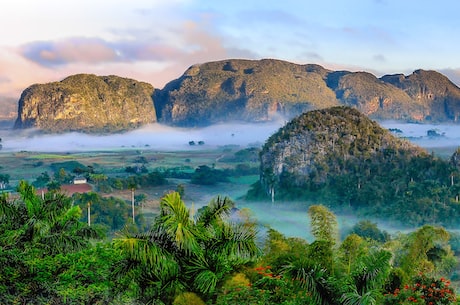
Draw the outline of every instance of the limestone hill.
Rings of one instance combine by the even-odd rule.
[[[457,121],[460,111],[460,89],[439,72],[418,70],[409,76],[397,75],[389,75],[379,78],[366,72],[331,71],[314,64],[301,65],[272,59],[262,60],[226,60],[195,65],[191,67],[179,78],[166,85],[164,89],[155,91],[155,103],[159,120],[168,124],[187,126],[207,125],[222,121],[235,120],[254,121],[267,121],[279,116],[291,118],[307,110],[318,109],[339,105],[352,106],[374,119],[392,119],[424,122]]]
[[[59,82],[31,86],[24,91],[19,101],[18,117],[15,126],[19,128],[36,127],[52,132],[75,130],[90,132],[117,132],[138,127],[143,124],[158,121],[167,125],[184,126],[204,126],[228,121],[263,122],[279,118],[290,119],[307,111],[341,105],[351,106],[373,119],[388,119],[423,122],[457,122],[460,114],[460,89],[439,72],[418,70],[408,76],[397,74],[384,76],[380,79],[366,72],[332,71],[315,64],[302,65],[274,59],[252,60],[230,59],[193,65],[179,78],[168,83],[163,89],[153,91],[152,85],[115,76],[99,76],[83,74],[71,76]]]
[[[86,74],[80,74],[71,76],[59,82],[32,85],[23,92],[20,98],[18,117],[15,123],[15,128],[37,127],[48,132],[80,131],[89,132],[119,132],[135,128],[141,125],[157,121],[152,99],[153,87],[149,84],[115,76],[98,76]]]
[[[460,209],[458,203],[460,183],[457,178],[459,174],[456,160],[458,156],[454,155],[451,162],[435,157],[407,141],[396,137],[354,108],[341,106],[307,112],[292,120],[269,138],[263,147],[260,156],[260,180],[248,194],[248,198],[270,198],[274,201],[294,200],[308,202],[320,202],[334,208],[345,209],[358,215],[384,218],[413,225],[436,223],[447,225],[453,225],[460,214]]]

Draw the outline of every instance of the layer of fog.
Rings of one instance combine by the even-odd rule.
[[[428,124],[406,123],[390,121],[379,122],[381,126],[388,129],[398,130],[402,132],[395,132],[395,135],[406,138],[413,143],[427,149],[436,148],[451,148],[460,146],[460,125],[448,124]],[[440,136],[428,136],[428,131],[435,131]]]
[[[66,152],[148,148],[153,150],[166,151],[197,149],[205,149],[227,145],[237,145],[243,148],[249,146],[261,146],[270,136],[286,123],[280,120],[275,122],[251,124],[219,124],[203,128],[175,128],[159,124],[152,124],[136,130],[120,134],[104,135],[92,135],[75,132],[71,133],[46,135],[34,129],[16,130],[2,128],[0,132],[1,143],[3,147],[2,152],[30,151],[43,152]],[[418,145],[427,149],[447,147],[453,150],[460,145],[460,125],[439,124],[419,124],[385,121],[380,123],[384,128],[401,130],[401,133],[395,133],[395,135],[406,138]],[[427,130],[435,130],[440,136],[438,137],[427,137]],[[190,145],[191,141],[196,145]],[[200,141],[202,145],[198,145]]]
[[[296,237],[304,239],[310,242],[315,241],[310,230],[310,220],[308,214],[308,205],[305,203],[301,204],[281,201],[273,203],[269,202],[246,202],[237,200],[237,206],[240,210],[245,208],[249,209],[254,220],[260,225],[260,230],[263,234],[267,228],[271,228],[289,237]],[[385,231],[390,234],[396,235],[399,233],[405,233],[413,230],[414,228],[405,227],[394,221],[390,222],[368,217],[360,217],[349,213],[345,214],[340,211],[335,213],[337,219],[339,231],[341,238],[349,234],[354,225],[358,222],[364,220],[369,220],[377,224],[378,228]],[[309,204],[322,204],[319,202]]]
[[[48,152],[66,152],[135,149],[150,149],[158,151],[167,151],[197,149],[206,149],[228,145],[235,145],[243,147],[252,146],[261,146],[269,136],[279,129],[284,122],[276,122],[256,124],[219,124],[203,128],[174,128],[159,124],[152,124],[136,130],[120,134],[104,135],[90,135],[77,132],[62,134],[45,135],[33,129],[21,130],[0,130],[0,136],[2,140],[3,152],[27,151]],[[191,141],[196,145],[190,145]]]

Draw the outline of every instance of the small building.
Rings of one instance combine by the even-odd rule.
[[[87,179],[84,177],[77,177],[73,179],[73,184],[85,184],[87,183]]]

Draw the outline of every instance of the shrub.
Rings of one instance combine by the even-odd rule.
[[[192,292],[185,292],[180,294],[174,299],[173,304],[174,305],[205,305],[205,302],[196,294]]]
[[[391,293],[385,294],[384,299],[384,305],[419,303],[429,305],[445,305],[456,304],[456,295],[454,291],[450,286],[450,281],[442,277],[438,279],[421,274],[415,277],[412,284],[406,285],[401,289],[397,288]]]
[[[228,293],[229,291],[234,290],[239,287],[239,288],[246,287],[250,286],[250,281],[246,275],[242,273],[236,273],[230,278],[225,281],[222,288],[224,292],[224,293]]]

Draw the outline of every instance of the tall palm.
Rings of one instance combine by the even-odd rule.
[[[128,188],[130,189],[131,193],[131,207],[132,219],[133,225],[135,222],[135,191],[137,188],[137,183],[133,180],[132,180],[128,182]]]
[[[199,210],[196,216],[192,217],[190,212],[176,191],[163,197],[160,203],[160,212],[149,232],[138,234],[125,234],[114,240],[114,244],[126,258],[126,268],[117,270],[120,275],[128,273],[139,275],[135,279],[139,286],[141,294],[150,292],[152,297],[160,298],[164,301],[170,301],[175,294],[182,290],[194,291],[208,297],[219,285],[225,276],[237,267],[254,259],[260,253],[255,241],[256,232],[253,227],[229,223],[227,218],[234,204],[228,199],[216,198],[203,208]]]

